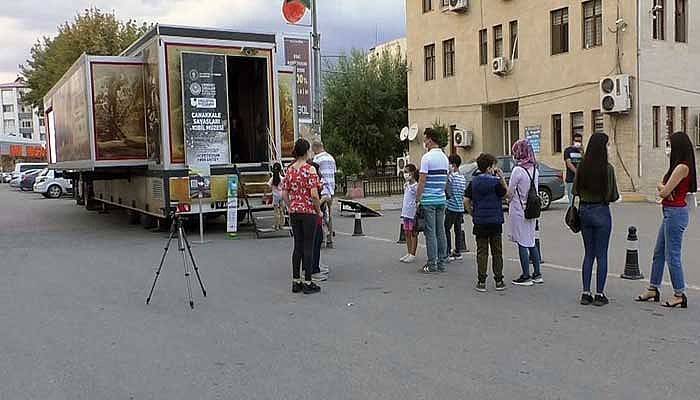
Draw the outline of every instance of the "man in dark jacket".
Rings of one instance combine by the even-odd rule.
[[[476,237],[477,247],[478,281],[475,290],[486,293],[486,284],[489,246],[491,250],[492,264],[496,291],[505,290],[503,271],[502,238],[502,227],[504,220],[502,205],[508,187],[501,171],[497,167],[497,161],[494,155],[483,153],[477,158],[478,171],[473,178],[466,191],[467,207],[473,219],[473,233]]]

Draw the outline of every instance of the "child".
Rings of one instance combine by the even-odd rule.
[[[275,220],[273,229],[278,230],[282,229],[285,224],[285,216],[282,192],[280,187],[282,180],[282,168],[281,164],[277,162],[273,166],[272,170],[273,176],[268,182],[268,185],[271,189]]]
[[[417,208],[417,201],[416,197],[418,185],[419,175],[417,167],[413,164],[408,164],[404,169],[404,176],[405,180],[403,204],[401,215],[406,238],[407,250],[407,254],[399,260],[405,263],[411,263],[415,261],[418,241],[418,233],[415,228],[415,219]]]
[[[464,198],[466,187],[466,178],[458,171],[462,161],[459,155],[455,154],[449,157],[450,169],[450,174],[448,175],[447,194],[448,199],[446,205],[445,228],[447,243],[447,250],[449,257],[449,261],[462,260],[461,250],[467,249],[461,249],[463,240],[463,233],[462,229],[464,210]],[[452,246],[451,233],[452,227],[454,230],[455,241],[454,248]]]
[[[486,284],[489,246],[491,248],[492,264],[496,291],[505,290],[505,284],[503,280],[502,229],[504,219],[502,206],[508,187],[502,173],[496,166],[497,160],[493,155],[482,153],[477,159],[478,172],[473,178],[466,191],[467,207],[473,219],[473,233],[476,237],[477,249],[478,281],[475,289],[480,292],[486,292]]]
[[[324,216],[318,216],[313,246],[313,258],[312,281],[318,282],[327,281],[328,268],[321,269],[320,257],[324,231],[323,228]],[[314,162],[309,163],[315,168],[317,175],[319,174],[319,165]],[[324,184],[322,178],[319,182],[319,194]]]

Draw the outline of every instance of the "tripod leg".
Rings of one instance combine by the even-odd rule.
[[[178,250],[182,255],[185,277],[186,284],[188,297],[190,307],[194,310],[194,304],[192,295],[190,275],[189,267],[187,259],[185,253],[184,232],[184,228],[180,225],[178,228]]]
[[[204,297],[206,297],[206,291],[201,278],[195,259],[191,250],[191,247],[188,239],[185,232],[183,232],[183,236],[190,258],[191,259],[194,271],[199,283]]]
[[[153,283],[146,301],[146,304],[149,304],[151,299],[158,279],[165,261],[169,247],[175,235],[175,229],[176,231],[175,223],[174,219],[171,227],[170,234],[167,242],[158,268],[157,268]]]

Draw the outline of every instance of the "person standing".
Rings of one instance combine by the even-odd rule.
[[[488,267],[489,246],[491,250],[492,266],[495,283],[495,290],[500,291],[505,290],[503,271],[502,240],[502,226],[504,222],[503,207],[503,199],[507,193],[508,188],[502,172],[497,167],[497,160],[493,155],[482,153],[477,159],[478,172],[474,177],[466,190],[467,208],[473,219],[473,233],[476,237],[477,249],[478,280],[476,286],[476,291],[487,292],[486,283]]]
[[[509,183],[508,196],[510,200],[509,204],[508,233],[509,239],[517,244],[522,271],[521,276],[511,282],[516,285],[523,286],[531,286],[535,283],[540,284],[544,283],[540,269],[541,258],[536,245],[536,219],[528,219],[525,214],[526,204],[529,191],[533,184],[535,188],[539,188],[539,174],[537,167],[535,155],[531,145],[526,139],[520,139],[513,145],[512,153],[517,165],[512,171]],[[529,271],[529,266],[531,259],[533,264],[533,275]]]
[[[458,171],[462,161],[459,155],[454,154],[449,157],[450,170],[447,187],[448,191],[447,196],[445,223],[447,250],[449,261],[462,260],[463,258],[461,251],[467,249],[461,249],[463,241],[463,231],[462,227],[464,219],[464,197],[466,189],[466,178]],[[454,230],[455,241],[454,252],[452,246],[452,230]]]
[[[637,297],[636,301],[660,301],[660,288],[663,276],[665,264],[668,264],[674,295],[662,305],[672,308],[678,307],[687,309],[686,287],[682,263],[682,246],[683,236],[689,223],[689,207],[686,199],[688,194],[697,192],[697,176],[693,144],[685,133],[677,132],[670,137],[671,151],[669,168],[662,180],[657,187],[658,193],[662,200],[663,221],[660,227],[654,252],[649,288],[643,294]]]
[[[566,167],[565,185],[570,208],[573,204],[574,197],[572,190],[577,169],[583,158],[583,136],[579,133],[575,133],[573,136],[573,141],[572,145],[566,148],[564,152],[564,160]]]
[[[273,166],[272,171],[272,176],[267,185],[271,188],[275,221],[274,226],[274,230],[281,230],[285,225],[285,217],[281,186],[282,180],[282,165],[277,161]]]
[[[422,157],[421,162],[419,183],[416,196],[424,210],[425,218],[425,234],[428,260],[421,272],[428,274],[438,272],[446,272],[446,264],[448,260],[445,225],[446,186],[449,167],[449,162],[447,157],[441,149],[439,133],[431,128],[425,128],[423,140],[424,146],[427,151]]]
[[[327,232],[326,241],[326,248],[330,249],[334,247],[333,240],[334,235],[333,224],[332,208],[336,185],[335,178],[337,171],[335,159],[326,151],[322,140],[315,140],[312,145],[312,149],[315,155],[313,161],[319,165],[319,174],[323,182],[323,187],[320,194],[321,198],[321,205],[324,212],[324,223]]]
[[[318,191],[319,178],[312,166],[307,163],[310,144],[304,139],[299,139],[295,144],[293,152],[295,159],[294,163],[290,165],[282,182],[282,193],[290,215],[290,221],[294,238],[294,248],[292,256],[292,292],[308,294],[320,292],[321,288],[312,281],[313,257],[313,249],[318,219],[322,214],[320,208],[320,199]],[[300,274],[302,263],[305,274],[303,283]]]
[[[406,238],[407,254],[399,260],[404,263],[411,263],[415,261],[417,249],[418,233],[416,230],[416,220],[415,220],[417,209],[416,198],[419,176],[418,170],[414,164],[408,164],[404,169],[404,177],[406,182],[404,186],[404,193],[402,209],[401,213],[402,223]]]
[[[328,268],[322,269],[321,258],[321,250],[323,239],[323,224],[324,218],[321,216],[317,217],[316,232],[314,236],[313,254],[312,277],[313,282],[322,282],[327,280],[329,270]],[[319,167],[317,163],[313,162],[309,162],[318,176],[319,173]],[[318,191],[321,192],[323,185],[323,180],[321,179],[318,186]]]
[[[612,219],[609,204],[618,200],[619,196],[614,169],[608,160],[608,135],[601,133],[597,133],[592,135],[583,159],[578,168],[573,189],[574,197],[578,196],[580,200],[579,214],[581,223],[581,229],[585,251],[582,269],[583,292],[581,298],[581,305],[605,306],[609,302],[604,292],[607,277],[608,263],[608,251],[612,227]],[[596,294],[594,299],[591,293],[592,270],[594,261],[597,261],[596,282]]]

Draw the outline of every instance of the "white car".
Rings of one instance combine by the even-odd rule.
[[[33,187],[33,191],[41,194],[48,198],[59,198],[66,193],[72,193],[72,181],[64,177],[62,172],[48,169],[46,169],[37,177]]]

